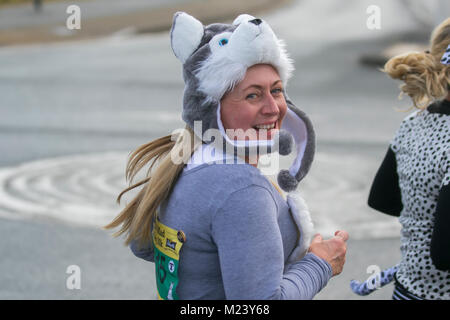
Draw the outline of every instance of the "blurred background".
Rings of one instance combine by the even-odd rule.
[[[155,299],[154,265],[134,257],[123,242],[102,229],[123,207],[114,201],[125,185],[125,166],[128,155],[140,145],[184,126],[180,116],[183,88],[181,65],[170,49],[169,32],[174,12],[185,11],[207,24],[213,22],[231,22],[239,13],[248,13],[266,20],[278,36],[286,41],[288,51],[295,62],[296,70],[287,88],[290,99],[312,119],[317,134],[317,154],[311,170],[300,186],[311,212],[317,231],[329,238],[338,229],[346,229],[350,234],[346,265],[343,274],[333,278],[315,299],[391,299],[392,284],[367,297],[356,296],[349,290],[350,279],[363,280],[370,276],[366,268],[375,264],[382,269],[394,265],[400,258],[400,226],[397,220],[370,209],[366,202],[372,180],[394,134],[402,119],[411,111],[409,98],[398,100],[398,84],[378,70],[391,56],[413,50],[426,50],[430,33],[436,25],[450,15],[450,3],[443,0],[359,0],[278,0],[102,0],[58,1],[0,0],[0,257],[0,299]],[[73,289],[66,283],[71,276],[70,265],[79,266],[81,287]],[[72,27],[79,17],[79,29]]]

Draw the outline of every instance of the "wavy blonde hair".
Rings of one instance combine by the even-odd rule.
[[[143,185],[143,187],[139,192],[113,220],[114,221],[103,227],[106,229],[121,228],[112,235],[117,237],[123,234],[127,234],[125,244],[127,245],[133,240],[137,240],[140,245],[148,244],[152,242],[151,232],[151,225],[155,216],[159,206],[170,194],[171,190],[184,166],[188,161],[197,147],[200,145],[199,139],[196,139],[192,130],[188,126],[183,130],[178,130],[177,134],[164,136],[141,146],[132,153],[128,161],[126,169],[126,177],[131,185],[120,193],[117,199],[118,203],[126,192]],[[150,165],[145,178],[132,185],[133,180],[138,172],[150,163]]]
[[[450,43],[450,17],[435,28],[431,34],[430,43],[430,51],[424,52],[415,52],[404,54],[391,58],[385,65],[382,71],[388,74],[391,78],[402,80],[404,83],[400,86],[401,94],[407,94],[412,100],[415,108],[424,110],[432,101],[440,99],[447,95],[450,87],[450,69],[448,65],[443,65],[440,61],[445,51]]]

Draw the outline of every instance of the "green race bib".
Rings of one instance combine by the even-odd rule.
[[[185,240],[184,233],[168,227],[161,223],[158,218],[157,218],[153,226],[153,241],[154,251],[155,269],[157,289],[158,299],[163,300],[177,300],[176,288],[179,281],[178,277],[179,255],[180,250]]]

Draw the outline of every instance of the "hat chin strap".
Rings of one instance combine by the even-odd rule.
[[[221,105],[218,101],[218,106],[216,114],[217,118],[217,122],[219,130],[222,136],[226,142],[236,148],[240,149],[251,148],[255,148],[259,147],[258,151],[260,155],[277,151],[277,142],[275,138],[270,140],[231,140],[225,131],[223,124],[221,120]]]
[[[289,108],[287,108],[287,112],[283,120],[281,129],[287,132],[292,136],[296,146],[296,156],[293,163],[289,169],[289,174],[294,178],[295,178],[300,169],[307,144],[307,127],[303,120],[293,111]],[[244,148],[259,147],[260,154],[275,152],[279,150],[279,145],[285,142],[279,141],[278,136],[276,138],[269,140],[238,140],[234,141],[229,138],[225,131],[221,118],[221,105],[219,101],[216,115],[218,127],[221,134],[225,141],[236,148]]]

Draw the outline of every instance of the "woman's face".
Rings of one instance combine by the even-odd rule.
[[[267,140],[272,139],[274,133],[281,128],[282,121],[287,111],[287,106],[283,92],[283,85],[277,72],[271,65],[263,64],[259,64],[248,68],[244,79],[231,91],[225,94],[221,101],[221,118],[223,125],[229,136],[229,129],[241,129],[244,131],[255,133],[250,135],[234,134],[234,138],[238,140],[249,139]]]

